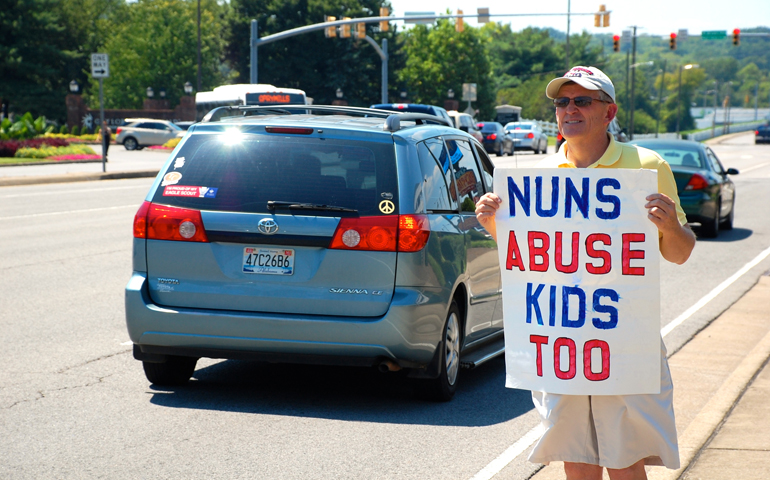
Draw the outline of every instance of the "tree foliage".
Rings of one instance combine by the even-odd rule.
[[[105,107],[110,108],[141,108],[147,87],[152,87],[155,92],[165,89],[171,105],[176,105],[183,94],[183,84],[188,81],[195,85],[197,76],[197,2],[189,0],[139,0],[134,3],[127,4],[120,18],[114,19],[113,30],[102,50],[110,55],[110,77],[104,80]],[[225,82],[225,74],[219,69],[224,45],[222,37],[222,8],[215,0],[203,0],[201,8],[202,87],[205,91]],[[92,80],[87,93],[88,104],[98,107],[98,80]]]
[[[475,106],[479,111],[480,118],[492,118],[494,110],[494,92],[490,74],[490,66],[482,37],[478,29],[466,26],[463,32],[456,32],[454,21],[442,19],[433,26],[418,25],[404,34],[404,51],[407,59],[405,67],[399,72],[398,80],[408,93],[409,100],[414,103],[442,105],[449,89],[459,93],[464,83],[475,83],[477,87],[477,101]]]

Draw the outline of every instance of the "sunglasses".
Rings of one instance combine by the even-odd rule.
[[[553,99],[553,103],[555,107],[562,108],[566,108],[569,104],[572,99],[576,107],[586,107],[591,105],[593,101],[597,101],[605,103],[609,103],[609,102],[599,99],[588,96],[579,96],[574,98],[565,97],[561,97]]]

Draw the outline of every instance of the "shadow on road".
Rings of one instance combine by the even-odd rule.
[[[733,228],[732,230],[720,231],[716,238],[708,238],[701,236],[700,226],[696,226],[692,228],[696,234],[698,242],[713,242],[717,243],[734,242],[744,240],[753,234],[753,230],[744,228]]]
[[[383,374],[374,369],[293,365],[280,365],[255,362],[230,360],[197,370],[188,386],[172,388],[150,387],[155,391],[150,403],[166,407],[319,418],[378,423],[412,424],[475,427],[502,423],[524,414],[533,408],[530,392],[504,388],[505,367],[503,358],[498,358],[475,370],[460,370],[458,391],[450,403],[435,403],[423,400],[418,396],[413,382],[398,373]]]

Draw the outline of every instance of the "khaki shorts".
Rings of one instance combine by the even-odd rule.
[[[541,419],[545,432],[535,445],[529,457],[530,462],[546,464],[552,461],[561,461],[593,464],[615,469],[629,467],[643,458],[646,465],[661,465],[674,470],[680,466],[673,406],[673,388],[664,345],[661,338],[661,393],[645,395],[601,396],[561,395],[538,392],[532,392],[533,401]]]

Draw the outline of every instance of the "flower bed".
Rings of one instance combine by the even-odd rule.
[[[42,147],[66,147],[70,144],[66,140],[59,138],[39,137],[34,139],[22,140],[0,140],[0,157],[14,157],[19,149],[38,149]]]
[[[49,157],[46,157],[46,159],[60,161],[78,161],[97,160],[101,160],[101,155],[92,154],[68,154],[66,155],[57,155]]]
[[[95,151],[90,147],[85,145],[70,145],[68,146],[60,146],[56,147],[50,146],[44,146],[40,148],[20,148],[16,151],[14,156],[17,158],[26,158],[45,159],[51,157],[58,157],[64,155],[96,155]]]

